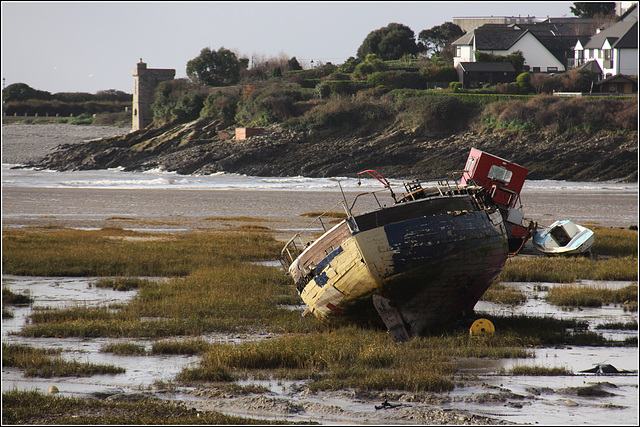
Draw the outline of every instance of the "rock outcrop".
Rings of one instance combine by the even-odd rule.
[[[364,169],[374,169],[391,178],[414,178],[429,179],[446,178],[449,172],[463,169],[470,148],[474,147],[515,162],[530,169],[529,178],[585,181],[608,180],[622,180],[637,181],[638,159],[637,132],[576,132],[557,134],[530,132],[500,132],[486,133],[469,131],[439,138],[422,136],[392,129],[367,135],[341,135],[336,132],[293,131],[274,125],[262,133],[240,141],[235,140],[233,130],[220,128],[219,122],[198,120],[190,123],[149,128],[120,136],[59,147],[55,152],[27,166],[63,170],[83,170],[121,167],[129,171],[143,171],[157,168],[182,174],[209,174],[222,171],[257,176],[306,176],[310,177],[351,176]]]

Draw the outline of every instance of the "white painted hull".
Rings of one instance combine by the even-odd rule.
[[[594,233],[589,229],[576,224],[569,220],[557,221],[550,226],[536,233],[533,238],[533,244],[536,249],[541,252],[548,255],[572,255],[583,254],[589,252],[594,242]]]

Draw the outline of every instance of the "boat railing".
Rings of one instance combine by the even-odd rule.
[[[417,180],[393,187],[387,183],[383,189],[360,193],[351,198],[346,198],[343,192],[343,199],[321,214],[317,215],[311,222],[287,241],[282,250],[280,260],[283,267],[287,272],[291,264],[314,242],[308,238],[303,237],[319,227],[326,233],[329,228],[326,223],[328,218],[336,219],[336,208],[341,204],[345,212],[345,220],[350,221],[354,212],[358,213],[373,209],[386,207],[380,192],[392,197],[388,201],[395,204],[400,200],[417,200],[409,189],[413,188],[413,193],[423,191],[425,195],[429,193],[443,195],[462,194],[464,186],[460,186],[452,175],[446,179],[437,181],[435,185],[424,187]],[[397,200],[394,188],[399,194],[406,190],[407,194]]]
[[[461,188],[459,183],[465,171],[454,171],[446,178],[438,181],[438,186],[437,184],[438,189],[443,196],[444,194],[442,190],[445,189],[447,194],[459,194]]]
[[[287,242],[281,251],[280,261],[285,271],[288,271],[289,267],[295,260],[306,248],[312,244],[312,240],[306,240],[302,236],[306,233],[311,233],[320,226],[323,232],[329,231],[324,221],[331,219],[339,218],[342,217],[335,212],[335,211],[338,206],[342,205],[346,212],[345,217],[350,216],[350,210],[346,205],[346,198],[344,201],[340,201],[324,212],[318,215],[301,230],[294,234]]]

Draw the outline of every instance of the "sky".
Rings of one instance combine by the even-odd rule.
[[[295,57],[304,68],[308,68],[313,60],[315,64],[330,62],[336,65],[357,54],[357,50],[369,33],[393,23],[404,24],[417,34],[422,30],[453,21],[453,17],[496,16],[574,17],[569,8],[574,2],[540,1],[518,2],[401,2],[332,2],[328,1],[312,2],[186,2],[32,2],[2,1],[2,66],[3,88],[13,83],[24,83],[35,89],[51,92],[95,92],[112,89],[133,93],[132,70],[141,59],[151,68],[176,69],[176,78],[186,77],[186,64],[206,47],[217,50],[223,47],[242,57],[264,60],[282,57]]]

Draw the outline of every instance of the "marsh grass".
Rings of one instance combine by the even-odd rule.
[[[98,374],[115,374],[124,373],[126,369],[110,365],[104,365],[88,363],[82,363],[75,361],[67,361],[61,358],[60,350],[37,349],[29,346],[14,344],[8,344],[2,343],[2,367],[15,367],[24,370],[25,377],[40,377],[44,378],[73,376],[76,377],[86,377]]]
[[[118,291],[128,291],[140,288],[152,282],[148,279],[143,279],[136,277],[121,277],[117,278],[101,278],[91,283],[94,286],[101,288],[105,288],[112,289]]]
[[[520,290],[510,287],[495,281],[483,295],[481,298],[482,301],[511,305],[518,305],[524,303],[527,298]]]
[[[308,326],[317,330],[318,323],[310,318],[305,325],[299,322],[299,312],[278,307],[283,302],[298,301],[297,293],[279,269],[253,264],[231,262],[195,271],[186,278],[175,278],[160,282],[150,282],[141,288],[136,296],[128,303],[115,310],[105,307],[85,307],[81,306],[52,310],[36,310],[31,315],[31,322],[20,331],[21,336],[36,337],[42,336],[85,337],[138,337],[159,338],[175,336],[196,336],[211,332],[233,332],[263,330],[274,332],[302,332]]]
[[[274,231],[274,230],[268,227],[257,225],[249,224],[247,225],[243,225],[226,229],[224,230],[227,231],[248,232],[270,232]]]
[[[595,237],[592,249],[593,258],[585,257],[556,257],[510,258],[497,280],[504,282],[541,282],[570,283],[581,279],[633,281],[637,280],[638,274],[638,234],[636,230],[593,227]]]
[[[202,381],[231,381],[246,376],[261,376],[261,372],[269,372],[280,378],[314,380],[310,386],[311,390],[355,388],[363,390],[381,390],[386,388],[419,391],[443,392],[452,390],[454,386],[452,376],[457,370],[455,358],[476,357],[498,358],[503,357],[527,357],[531,354],[522,347],[522,340],[509,334],[476,338],[470,337],[467,331],[446,336],[414,338],[403,345],[396,345],[386,332],[348,326],[327,332],[310,334],[289,334],[269,340],[236,344],[212,343],[204,355],[198,367],[183,369],[177,379],[186,383]]]
[[[585,285],[568,285],[552,287],[545,298],[547,302],[555,305],[569,307],[599,307],[603,305],[621,305],[630,301],[637,301],[638,297],[638,288],[637,284],[618,289],[607,289],[606,287]]]
[[[109,343],[101,346],[100,352],[107,353],[111,353],[115,355],[126,356],[143,356],[148,354],[143,345],[132,343]]]
[[[507,375],[534,376],[571,376],[575,374],[572,371],[567,369],[564,367],[554,367],[534,366],[530,366],[518,365],[508,370]]]
[[[153,343],[151,353],[154,354],[176,354],[189,355],[200,354],[206,351],[210,347],[209,343],[202,339],[195,339],[183,341],[176,339],[165,341],[158,341]]]
[[[555,257],[509,258],[504,268],[496,280],[503,282],[538,282],[571,283],[582,279],[595,280],[634,281],[638,276],[638,257],[626,256],[598,260],[582,257]]]
[[[224,415],[213,411],[196,411],[180,403],[146,397],[136,401],[108,401],[96,399],[87,399],[54,395],[45,395],[36,391],[20,391],[14,390],[2,394],[2,424],[53,425],[214,425],[271,425],[296,424],[283,420],[271,421]]]
[[[30,304],[34,301],[29,295],[21,294],[12,292],[12,291],[5,287],[2,287],[2,305],[20,305]]]
[[[485,317],[493,323],[496,329],[496,334],[511,334],[520,338],[522,346],[549,346],[569,344],[576,345],[602,345],[606,342],[601,335],[591,332],[587,332],[588,326],[588,322],[575,319],[558,319],[547,316],[527,316],[523,315],[505,316],[493,316],[487,314]]]
[[[314,218],[322,216],[322,217],[326,217],[338,219],[344,219],[347,217],[346,213],[342,212],[306,212],[308,213],[303,213],[299,215],[301,216],[310,217]]]
[[[71,230],[57,230],[38,232],[30,232],[23,230],[3,230],[2,247],[3,274],[42,276],[185,276],[196,269],[223,263],[275,259],[279,254],[282,244],[268,235],[253,233],[201,233],[174,235],[165,240],[149,239],[166,236],[160,233],[144,233],[114,228],[106,228],[98,231]]]
[[[594,231],[594,244],[591,251],[596,255],[605,255],[619,257],[638,257],[638,230],[611,228],[607,228],[595,226],[591,229]]]
[[[601,329],[622,330],[638,330],[638,324],[636,320],[631,322],[612,322],[595,325],[595,329]]]
[[[267,222],[270,220],[266,219],[257,217],[239,216],[227,217],[219,216],[215,216],[213,217],[208,217],[203,220],[208,221],[233,221],[256,222]]]

